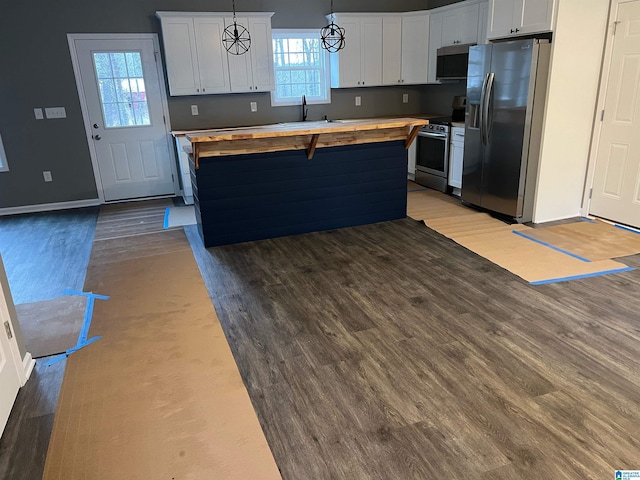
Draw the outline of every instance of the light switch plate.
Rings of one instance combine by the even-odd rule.
[[[361,98],[360,96],[356,96],[355,99],[355,106],[361,106]]]
[[[252,112],[257,112],[257,102],[250,102],[251,113]]]
[[[194,117],[195,116],[199,115],[198,106],[199,105],[191,105],[191,113]]]
[[[403,94],[403,95],[402,99],[403,103],[408,103],[409,101],[409,94]]]
[[[45,114],[47,119],[67,118],[66,117],[66,112],[65,107],[52,107],[48,108],[45,108]]]
[[[44,119],[44,117],[42,108],[34,108],[34,114],[36,119],[39,120]]]
[[[52,176],[50,171],[43,171],[43,177],[45,182],[52,182]]]

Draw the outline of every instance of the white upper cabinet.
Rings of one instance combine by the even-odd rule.
[[[251,49],[250,48],[252,71],[255,90],[262,91],[271,91],[275,89],[274,65],[273,44],[272,37],[271,16],[249,17],[249,30],[252,38]]]
[[[477,44],[487,44],[488,42],[487,33],[488,35],[488,17],[489,7],[488,2],[484,2],[479,4],[478,25],[478,31]]]
[[[194,19],[195,34],[197,55],[200,79],[200,94],[225,93],[230,92],[230,83],[228,66],[226,58],[227,54],[220,40],[224,29],[224,23],[221,18],[214,18],[200,17]]]
[[[463,44],[476,43],[478,34],[478,22],[479,8],[478,4],[473,4],[454,8],[443,12],[442,24],[442,35],[441,46],[445,46],[457,44]]]
[[[252,13],[238,21],[248,29],[251,37],[251,48],[246,54],[238,56],[228,54],[222,44],[222,37],[225,26],[233,22],[230,18],[225,19],[225,14],[218,14],[183,12],[157,12],[156,16],[160,18],[170,94],[174,96],[185,95],[196,95],[238,92],[269,91],[274,89],[273,61],[271,31],[271,13]]]
[[[355,16],[340,14],[336,14],[336,23],[345,30],[345,48],[331,55],[331,88],[343,88],[369,86],[378,86],[383,84],[383,50],[382,17],[370,16]]]
[[[172,95],[196,95],[201,94],[201,82],[194,24],[193,18],[182,17],[161,16],[163,42],[164,46],[170,93]],[[219,65],[221,71],[223,66]]]
[[[402,17],[402,73],[401,84],[422,84],[427,83],[428,79],[429,47],[429,38],[430,18],[430,14],[413,14]]]
[[[428,52],[428,83],[439,83],[436,79],[437,57],[437,50],[442,47],[442,36],[444,13],[432,13],[430,16],[430,20]]]
[[[553,27],[553,21],[557,0],[489,0],[489,8],[488,39],[502,38],[551,31]]]
[[[383,34],[382,57],[383,76],[382,81],[383,85],[396,85],[401,83],[402,77],[402,18],[399,16],[387,16],[383,18]]]
[[[274,90],[273,53],[270,18],[258,17],[238,18],[237,23],[245,27],[250,32],[251,44],[249,51],[241,55],[228,54],[228,60],[231,89],[233,93],[269,91]],[[226,27],[233,25],[233,19],[229,17],[224,19]]]
[[[486,43],[488,3],[484,1],[471,0],[434,9],[430,11],[428,51],[428,83],[440,83],[436,80],[437,50],[442,47],[452,45],[465,44]]]

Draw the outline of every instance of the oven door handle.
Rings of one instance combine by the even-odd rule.
[[[423,137],[443,139],[447,139],[448,135],[446,134],[433,133],[419,132],[418,135],[419,136]]]

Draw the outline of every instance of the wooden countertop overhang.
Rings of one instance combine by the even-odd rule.
[[[190,132],[185,135],[192,145],[191,153],[197,170],[201,158],[292,150],[306,150],[308,159],[312,159],[316,148],[404,140],[406,149],[414,141],[420,129],[429,123],[427,119],[411,118],[381,118],[375,119],[295,122],[251,127],[243,127]]]

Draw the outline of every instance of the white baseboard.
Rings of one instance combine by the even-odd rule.
[[[32,372],[36,364],[36,360],[32,358],[31,354],[28,352],[24,355],[23,362],[23,367],[25,375],[26,380],[25,381],[29,379]]]
[[[81,200],[77,201],[63,202],[13,207],[0,208],[0,216],[9,215],[41,212],[76,208],[80,208],[101,205],[100,199],[95,199]]]

